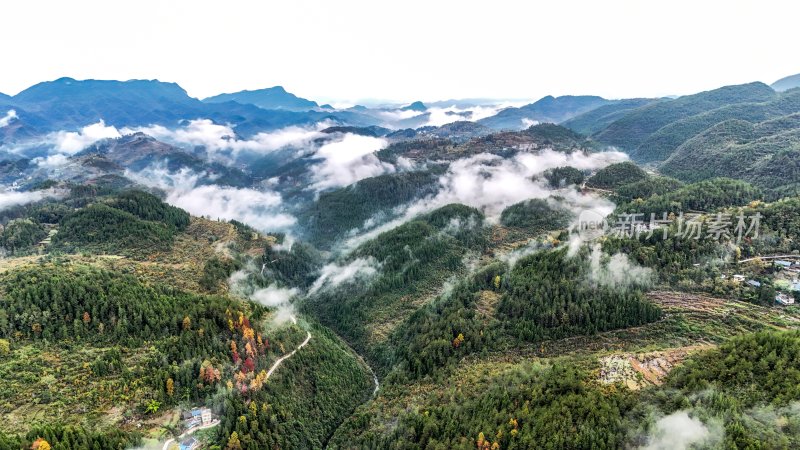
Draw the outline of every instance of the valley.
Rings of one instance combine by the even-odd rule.
[[[29,448],[41,439],[58,449],[179,448],[185,441],[208,449],[648,448],[664,421],[684,420],[701,430],[697,448],[791,448],[800,443],[797,383],[800,315],[796,260],[800,259],[800,230],[795,147],[797,89],[777,91],[762,83],[748,83],[675,98],[609,100],[594,96],[550,96],[473,120],[485,105],[461,105],[443,125],[440,108],[422,103],[335,109],[274,88],[197,100],[172,83],[59,79],[0,100],[17,114],[1,131],[0,286],[0,450]],[[215,421],[189,434],[181,415],[195,408],[207,408]],[[580,226],[585,217],[602,218],[610,227],[590,235]],[[122,101],[140,104],[141,108],[111,108]],[[626,231],[631,214],[644,219]]]

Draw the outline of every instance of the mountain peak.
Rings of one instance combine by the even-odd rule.
[[[273,87],[255,90],[245,90],[233,93],[227,93],[221,94],[204,99],[203,102],[208,103],[219,103],[231,101],[243,104],[251,104],[263,109],[299,110],[304,111],[318,107],[318,103],[297,96],[285,90],[284,86],[275,86]]]
[[[406,111],[410,110],[413,111],[423,112],[427,110],[427,107],[420,101],[416,101],[406,106],[401,108],[401,110]]]

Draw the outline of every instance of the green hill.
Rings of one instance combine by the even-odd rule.
[[[335,289],[324,289],[308,298],[306,308],[327,325],[344,337],[357,349],[378,365],[378,372],[389,370],[394,343],[387,341],[394,329],[423,305],[438,294],[447,280],[465,270],[464,258],[471,252],[481,253],[486,241],[483,228],[483,215],[473,208],[455,204],[443,207],[384,233],[360,246],[342,265],[347,264],[358,258],[375,261],[376,273],[374,279],[364,282],[344,284]]]
[[[389,215],[390,209],[433,193],[438,183],[438,174],[428,171],[419,171],[383,175],[364,179],[350,186],[320,194],[319,198],[304,211],[300,217],[301,223],[308,235],[308,240],[318,248],[329,249],[350,231],[362,227],[367,220],[383,213]]]
[[[756,123],[795,113],[800,112],[800,90],[781,94],[771,101],[758,103],[745,103],[730,105],[681,119],[665,126],[650,136],[636,148],[630,151],[631,157],[638,162],[662,161],[668,158],[678,147],[691,138],[718,124],[730,119],[743,120]]]
[[[590,177],[586,182],[587,187],[603,189],[613,189],[623,185],[640,181],[647,178],[647,174],[635,164],[631,162],[622,162],[610,165],[600,170]]]
[[[572,118],[562,123],[562,125],[584,135],[588,136],[599,132],[628,113],[638,108],[653,104],[663,100],[657,99],[627,99],[617,101],[611,104],[601,106]]]
[[[728,86],[692,95],[683,96],[673,100],[659,102],[640,107],[629,112],[592,137],[603,144],[615,146],[627,151],[632,151],[643,143],[649,137],[660,129],[672,123],[690,116],[722,107],[728,105],[740,103],[764,102],[774,99],[777,95],[770,87],[762,83],[752,83],[742,85]]]
[[[768,190],[774,198],[795,193],[800,185],[800,113],[788,116],[755,124],[741,120],[731,120],[723,122],[692,138],[679,147],[675,152],[660,168],[663,173],[687,181],[695,181],[715,177],[725,177],[741,179]]]

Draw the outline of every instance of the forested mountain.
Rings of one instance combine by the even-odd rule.
[[[225,450],[353,448],[428,449],[795,448],[800,442],[797,378],[800,316],[796,263],[800,262],[799,90],[776,91],[759,82],[674,98],[606,100],[595,96],[549,97],[472,122],[498,105],[469,102],[423,102],[342,109],[322,107],[277,88],[195,99],[174,83],[59,80],[0,99],[14,111],[0,131],[0,378],[0,449],[175,449],[191,435],[204,448]],[[213,422],[196,430],[179,417],[195,408],[208,408]]]
[[[596,108],[564,124],[577,131],[590,134],[593,140],[622,149],[636,162],[656,165],[664,174],[689,182],[718,177],[726,177],[744,180],[765,189],[772,199],[795,194],[800,177],[796,169],[795,158],[797,115],[800,111],[800,90],[774,90],[761,83],[731,86],[674,99],[664,99],[649,101],[630,100]]]
[[[658,102],[663,100],[655,99],[625,99],[597,107],[574,117],[562,123],[562,125],[577,132],[587,136],[592,135],[604,129],[611,124],[633,110]]]
[[[754,124],[743,120],[730,120],[720,123],[682,144],[662,166],[661,170],[666,174],[688,181],[692,181],[721,176],[746,180],[753,184],[772,191],[775,198],[797,193],[800,180],[800,169],[797,164],[800,147],[800,113],[779,118]]]
[[[137,132],[114,139],[103,140],[88,147],[77,154],[75,159],[86,165],[87,157],[98,156],[113,164],[120,169],[136,172],[154,167],[159,167],[171,172],[176,172],[182,169],[188,169],[203,176],[198,182],[203,183],[208,183],[212,181],[216,184],[221,184],[233,186],[247,186],[253,183],[253,177],[238,168],[215,161],[209,161],[197,154],[188,152],[175,146],[157,140],[141,132]],[[117,173],[124,174],[124,170],[118,170]]]
[[[684,143],[691,138],[727,120],[742,120],[754,123],[785,116],[800,112],[800,92],[791,91],[781,94],[771,101],[755,103],[738,103],[725,106],[678,120],[663,127],[651,135],[635,149],[631,150],[631,156],[638,161],[660,161],[666,159]]]
[[[771,101],[776,97],[776,93],[768,86],[761,83],[753,83],[742,85],[725,87],[692,95],[683,96],[673,100],[666,100],[634,109],[610,124],[601,131],[597,132],[594,137],[599,141],[608,145],[612,145],[631,152],[638,148],[652,135],[662,128],[676,121],[698,114],[733,104]]]
[[[309,235],[309,241],[318,247],[328,249],[337,241],[352,231],[357,230],[369,219],[382,214],[391,215],[391,209],[416,199],[435,193],[438,182],[438,175],[434,170],[382,175],[374,178],[367,178],[347,187],[322,194],[304,213],[301,219]],[[341,214],[344,210],[349,212],[345,215]]]

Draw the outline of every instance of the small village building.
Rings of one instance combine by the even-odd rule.
[[[180,450],[193,450],[197,448],[198,446],[198,441],[193,437],[188,437],[182,441],[179,445]]]
[[[782,305],[786,306],[794,304],[795,302],[793,297],[788,295],[784,293],[778,293],[775,298],[776,302]]]
[[[761,287],[761,283],[759,281],[753,280],[752,279],[747,281],[747,284],[754,287]]]
[[[210,425],[213,421],[213,416],[211,410],[208,408],[193,408],[192,410],[183,412],[183,417],[185,424],[185,428],[188,429],[198,427],[202,425]]]
[[[211,410],[207,408],[201,408],[200,412],[201,416],[201,421],[203,425],[208,425],[213,422],[212,421],[212,417]]]
[[[740,283],[745,281],[745,276],[740,274],[737,274],[733,275],[733,281],[737,283]]]

